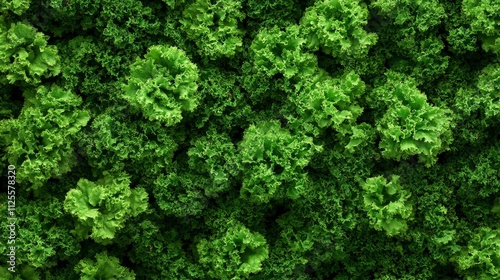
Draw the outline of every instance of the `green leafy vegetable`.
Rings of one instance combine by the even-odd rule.
[[[96,254],[95,258],[96,262],[89,259],[85,259],[81,260],[75,268],[75,271],[80,273],[82,280],[99,279],[117,279],[132,280],[136,279],[134,272],[133,272],[119,264],[119,259],[112,256],[108,256],[106,252]]]
[[[0,279],[152,279],[206,280],[421,279],[500,279],[499,232],[500,198],[500,65],[499,0],[119,0],[0,0],[0,164],[5,192],[0,197],[0,217],[4,222],[0,252],[5,260],[0,265]]]
[[[500,241],[499,230],[496,230],[488,228],[481,228],[474,235],[462,252],[456,257],[456,261],[460,270],[464,272],[467,271],[465,275],[465,279],[494,279],[499,275],[500,263]]]
[[[208,271],[209,277],[228,279],[237,279],[248,278],[250,274],[261,271],[261,262],[268,258],[268,246],[264,237],[258,233],[252,232],[240,223],[234,221],[228,223],[228,229],[218,234],[217,237],[209,240],[201,239],[197,246],[198,253],[200,256],[200,262]]]
[[[71,189],[67,194],[64,203],[65,210],[77,218],[75,234],[81,238],[87,238],[89,229],[92,231],[91,236],[96,242],[109,243],[114,237],[117,231],[123,227],[126,220],[131,217],[134,217],[145,211],[147,207],[147,193],[141,188],[130,189],[129,185],[130,181],[128,176],[124,174],[113,175],[113,174],[104,173],[102,178],[95,183],[84,179],[79,180],[76,189]]]
[[[240,160],[243,172],[243,181],[241,191],[242,196],[257,202],[263,203],[268,202],[274,198],[279,199],[290,198],[294,199],[299,197],[306,191],[307,185],[307,175],[303,170],[310,160],[313,154],[317,151],[321,151],[322,147],[314,144],[311,137],[299,135],[293,135],[285,129],[281,128],[279,122],[264,122],[249,127],[245,132],[243,139],[238,148]]]
[[[381,176],[369,178],[362,185],[364,192],[363,197],[365,210],[375,229],[379,230],[383,230],[390,236],[401,234],[405,233],[408,229],[407,222],[411,217],[413,209],[412,205],[407,201],[411,195],[408,191],[402,189],[398,176],[393,176],[389,182]]]
[[[50,77],[55,76],[60,73],[60,68],[58,52],[56,47],[47,44],[48,37],[41,32],[37,32],[35,28],[27,24],[21,23],[11,24],[9,28],[7,21],[0,17],[0,73],[6,75],[6,80],[10,83],[14,83],[18,81],[22,81],[32,85],[40,84],[42,77]]]
[[[131,65],[131,75],[128,80],[128,84],[124,86],[124,98],[129,102],[132,107],[141,112],[147,118],[152,121],[157,120],[163,122],[166,126],[171,126],[181,121],[183,111],[193,111],[198,105],[199,100],[196,94],[198,75],[198,69],[195,64],[191,63],[184,52],[174,47],[153,46],[149,50],[144,59],[139,59]]]
[[[11,11],[17,15],[21,15],[29,8],[31,0],[2,0],[1,2],[2,6],[1,10],[6,11]]]
[[[485,51],[490,51],[498,54],[500,51],[500,30],[499,32],[500,21],[497,17],[493,16],[500,11],[500,3],[488,0],[464,0],[462,4],[463,6],[463,13],[470,22],[472,30],[480,34],[480,37],[482,41],[482,46]]]
[[[254,66],[258,71],[263,73],[268,76],[273,76],[277,74],[281,74],[286,78],[290,78],[300,74],[305,75],[313,73],[315,69],[317,62],[315,57],[304,50],[307,41],[300,36],[300,31],[299,26],[294,25],[288,27],[283,31],[276,27],[263,30],[257,34],[251,46],[254,59]]]
[[[387,83],[379,88],[375,89],[375,93],[379,94],[379,98],[385,101],[388,105],[388,109],[382,118],[377,121],[377,129],[381,135],[382,139],[380,143],[380,148],[383,149],[382,155],[388,158],[398,159],[403,158],[407,159],[409,156],[418,155],[421,162],[426,164],[426,166],[430,166],[437,161],[437,155],[448,148],[448,146],[452,139],[450,129],[452,125],[448,110],[428,105],[426,96],[417,89],[415,83],[410,79],[404,81],[404,76],[390,71],[387,75]]]
[[[244,19],[245,14],[241,12],[242,4],[241,0],[220,0],[216,1],[202,0],[198,0],[189,6],[183,11],[184,17],[182,23],[190,39],[195,40],[200,49],[200,53],[214,59],[222,57],[230,57],[235,55],[242,47],[242,36],[245,32],[237,25]]]
[[[367,6],[359,1],[347,0],[324,0],[315,2],[314,6],[308,8],[301,20],[300,24],[309,48],[316,50],[320,48],[326,53],[331,54],[336,57],[362,57],[366,55],[368,51],[377,41],[377,35],[373,33],[367,33],[362,27],[367,24],[368,12]]]
[[[70,171],[75,164],[75,157],[73,144],[79,131],[86,125],[90,118],[89,112],[77,108],[83,101],[80,97],[53,84],[51,87],[39,86],[36,91],[28,90],[24,92],[25,104],[18,119],[1,120],[4,124],[0,126],[3,131],[4,141],[7,145],[6,152],[6,157],[10,163],[15,165],[22,170],[17,177],[18,182],[26,181],[30,182],[32,188],[36,189],[40,187],[50,178],[57,178]]]

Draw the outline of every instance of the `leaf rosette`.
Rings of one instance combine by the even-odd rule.
[[[159,46],[152,46],[143,59],[139,59],[130,66],[131,72],[128,80],[128,84],[124,86],[124,93],[123,97],[130,103],[130,105],[140,111],[148,119],[162,122],[167,126],[174,125],[182,120],[182,113],[185,111],[191,112],[197,107],[200,99],[196,94],[197,92],[198,70],[197,66],[190,61],[185,52],[175,47]]]

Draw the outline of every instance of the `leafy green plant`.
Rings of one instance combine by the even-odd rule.
[[[199,100],[196,94],[198,75],[198,69],[196,65],[192,63],[183,51],[174,47],[152,46],[143,59],[139,59],[130,66],[131,72],[128,82],[124,87],[124,93],[123,98],[127,100],[133,108],[139,111],[147,118],[152,121],[157,120],[162,122],[168,126],[174,125],[182,120],[182,112],[187,111],[193,111],[198,105]]]
[[[178,147],[177,141],[181,141],[182,137],[177,137],[167,128],[160,123],[153,125],[147,121],[130,121],[134,118],[128,114],[125,106],[116,106],[92,119],[92,123],[84,135],[82,135],[78,141],[78,149],[84,152],[87,157],[89,165],[93,167],[95,172],[104,171],[126,171],[130,174],[142,174],[146,171],[151,174],[158,174],[163,172],[164,168],[171,163],[175,151]]]
[[[214,59],[233,56],[242,49],[242,37],[245,31],[240,29],[238,25],[244,19],[245,15],[242,11],[242,2],[239,0],[220,0],[216,1],[202,0],[198,0],[192,4],[185,8],[183,13],[184,17],[182,21],[184,28],[190,39],[194,40],[200,49],[200,53]]]
[[[152,191],[159,208],[167,215],[172,215],[178,217],[182,217],[200,215],[207,205],[207,198],[205,192],[209,194],[220,190],[217,185],[213,186],[213,180],[204,175],[189,172],[184,168],[177,165],[173,165],[168,169],[168,173],[159,175],[154,181]]]
[[[57,178],[70,171],[76,160],[74,152],[73,144],[79,131],[86,125],[90,118],[89,112],[77,108],[83,102],[80,97],[70,91],[65,90],[55,85],[49,87],[41,86],[35,90],[28,90],[23,93],[26,99],[22,111],[17,119],[1,120],[0,129],[4,137],[4,142],[7,146],[5,156],[11,164],[15,165],[22,170],[17,177],[18,182],[26,181],[31,183],[31,187],[35,189],[40,187],[51,178]]]
[[[477,83],[477,87],[481,95],[477,96],[479,102],[482,103],[482,107],[485,108],[484,112],[486,117],[491,118],[497,116],[500,112],[500,96],[499,92],[500,88],[500,64],[490,64],[482,70]]]
[[[91,236],[95,241],[106,244],[112,240],[119,229],[123,228],[125,221],[131,217],[134,217],[145,211],[147,207],[147,194],[144,189],[139,188],[129,189],[130,181],[128,176],[124,174],[114,174],[104,173],[102,178],[94,183],[85,179],[79,179],[76,189],[71,189],[67,194],[64,203],[64,209],[77,218],[75,233],[79,238],[88,238],[88,231],[92,231]]]
[[[299,117],[292,120],[293,126],[296,130],[307,131],[313,135],[317,136],[323,132],[328,128],[332,128],[336,131],[340,141],[345,144],[346,149],[353,152],[355,147],[368,140],[372,133],[369,124],[364,124],[358,125],[357,120],[361,115],[364,109],[357,102],[365,90],[365,85],[358,75],[353,72],[344,73],[341,77],[335,79],[321,71],[317,76],[299,83],[296,87],[296,93],[290,98],[295,105]]]
[[[407,221],[411,218],[413,211],[413,207],[408,200],[412,194],[402,188],[399,182],[399,176],[392,176],[389,182],[381,176],[366,179],[366,182],[362,183],[363,191],[364,208],[370,220],[371,225],[377,230],[384,230],[390,236],[403,234],[408,230]]]
[[[117,279],[132,280],[136,279],[134,272],[133,272],[119,264],[119,259],[115,257],[109,256],[106,252],[95,254],[95,261],[86,258],[80,261],[75,268],[76,272],[80,273],[82,280],[101,279]]]
[[[236,150],[228,136],[223,134],[219,134],[212,130],[207,135],[200,138],[193,143],[193,147],[189,149],[188,153],[189,159],[188,163],[192,170],[198,170],[198,172],[206,174],[212,181],[204,191],[206,196],[216,196],[221,192],[228,190],[231,186],[231,182],[237,174],[236,157]]]
[[[498,248],[498,219],[500,212],[500,118],[499,1],[489,0],[154,0],[0,0],[0,164],[5,191],[0,197],[0,219],[6,222],[0,231],[6,242],[0,242],[0,254],[9,260],[0,264],[0,279],[170,279],[189,280],[242,279],[265,280],[301,279],[500,279]]]
[[[478,1],[476,0],[464,0],[462,3],[463,13],[470,22],[471,27],[475,32],[479,33],[482,41],[482,46],[485,51],[490,51],[494,53],[500,53],[500,35],[498,28],[500,24],[500,20],[492,15],[497,14],[500,10],[500,5],[497,1],[483,0]]]
[[[1,9],[3,11],[11,11],[17,15],[21,15],[29,8],[31,0],[1,0],[0,3],[2,4]]]
[[[353,57],[362,57],[366,55],[371,46],[375,45],[377,41],[377,35],[373,33],[367,33],[362,27],[367,24],[368,14],[368,10],[366,5],[360,1],[344,0],[324,0],[315,2],[314,6],[308,8],[305,13],[300,22],[301,32],[306,40],[308,47],[314,50],[320,49],[327,53],[340,58],[352,56]]]
[[[377,120],[377,129],[381,135],[380,147],[382,150],[382,155],[388,158],[393,158],[398,160],[402,158],[406,159],[414,155],[418,155],[420,162],[425,163],[426,166],[430,166],[437,161],[437,155],[441,152],[447,149],[452,140],[451,131],[452,121],[451,123],[450,111],[438,107],[432,106],[427,103],[427,97],[417,89],[415,83],[410,79],[405,81],[403,76],[390,71],[387,75],[387,83],[374,91],[380,99],[384,100],[388,105],[388,110],[381,119]]]
[[[306,40],[300,36],[300,28],[296,24],[288,27],[283,31],[276,27],[268,29],[264,29],[256,35],[251,47],[254,59],[254,66],[256,70],[263,73],[268,76],[273,76],[277,74],[281,74],[286,78],[291,78],[299,74],[304,75],[312,74],[314,72],[317,62],[315,57],[305,51]]]
[[[426,31],[435,26],[441,23],[441,22],[446,16],[444,5],[437,0],[425,1],[419,0],[415,1],[407,0],[378,0],[372,1],[371,5],[381,11],[383,15],[387,16],[394,20],[394,23],[398,25],[408,25],[415,26],[420,31]]]
[[[11,83],[21,81],[31,85],[35,85],[40,84],[42,78],[55,76],[60,73],[60,68],[58,52],[56,47],[47,44],[48,37],[41,32],[37,32],[35,28],[27,24],[21,23],[10,24],[2,17],[0,17],[0,72],[6,76],[0,80],[5,80]]]
[[[243,181],[241,191],[241,195],[257,202],[263,203],[268,202],[274,198],[280,199],[287,198],[298,198],[306,191],[307,185],[307,174],[302,170],[308,163],[315,152],[322,150],[322,147],[314,144],[311,137],[299,135],[293,135],[285,129],[281,128],[279,122],[264,122],[249,127],[245,132],[243,139],[238,148],[240,162],[243,172]]]
[[[473,236],[466,247],[454,258],[457,263],[459,268],[465,275],[465,279],[495,279],[499,275],[500,263],[500,234],[499,230],[488,228],[480,228]]]
[[[214,239],[201,239],[197,246],[197,250],[200,257],[200,262],[208,271],[210,277],[222,279],[247,279],[253,273],[261,271],[261,263],[268,258],[268,246],[265,239],[261,234],[252,232],[240,223],[233,221],[228,223],[228,227],[226,231],[222,231]]]

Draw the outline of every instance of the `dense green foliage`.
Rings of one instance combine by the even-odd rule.
[[[500,45],[500,1],[488,0],[103,0],[0,0],[0,129],[1,205],[0,279],[24,280],[119,279],[253,279],[257,280],[368,279],[452,279],[489,280],[500,279]],[[7,242],[10,235],[7,184],[15,186],[16,245]],[[15,273],[6,260],[14,245],[16,256]],[[16,181],[6,173],[9,165],[16,166]]]
[[[105,173],[103,178],[99,179],[96,183],[91,182],[86,179],[79,180],[76,189],[71,189],[67,194],[64,204],[64,210],[77,218],[75,234],[80,240],[88,237],[88,231],[92,230],[91,236],[96,242],[103,243],[109,243],[109,240],[113,239],[117,230],[123,228],[125,221],[131,216],[136,216],[147,209],[147,195],[143,188],[137,188],[130,190],[129,186],[130,182],[128,176],[124,175],[117,175]]]

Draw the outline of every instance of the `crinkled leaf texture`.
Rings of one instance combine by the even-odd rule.
[[[461,184],[461,189],[472,192],[480,197],[487,198],[500,194],[500,147],[496,146],[489,148],[484,148],[479,152],[474,153],[474,156],[469,157],[469,162],[463,164],[458,173],[454,175],[455,179],[460,180]]]
[[[224,134],[218,134],[215,130],[210,130],[206,135],[194,141],[192,148],[190,148],[188,152],[189,160],[188,162],[190,167],[193,171],[197,171],[204,174],[211,179],[211,182],[204,191],[206,196],[218,196],[218,194],[229,189],[231,185],[231,181],[237,174],[236,157],[235,159],[236,150],[229,137]]]
[[[410,74],[420,85],[434,80],[444,74],[448,67],[450,58],[444,51],[445,49],[445,44],[441,38],[434,36],[430,36],[426,39],[422,39],[419,43],[416,43],[414,38],[409,38],[405,41],[398,43],[398,50],[401,54],[401,56],[398,55],[388,60],[389,68],[393,71]]]
[[[120,260],[117,258],[112,256],[108,256],[108,253],[105,251],[95,255],[95,261],[87,258],[81,260],[74,268],[75,272],[79,273],[82,280],[109,279],[132,280],[136,279],[135,277],[135,273],[129,269],[120,265]]]
[[[170,127],[166,127],[158,122],[152,122],[142,119],[134,120],[134,116],[121,106],[114,106],[94,118],[90,127],[80,138],[79,145],[87,156],[89,165],[93,167],[96,172],[105,170],[112,171],[118,171],[122,170],[127,172],[133,176],[137,174],[142,177],[146,171],[149,175],[163,173],[166,166],[170,164],[175,151],[178,146],[174,138],[174,132],[172,132]]]
[[[381,119],[377,120],[377,129],[381,135],[380,149],[384,149],[381,154],[387,158],[391,158],[399,160],[401,158],[408,159],[409,156],[418,155],[420,162],[425,163],[426,166],[430,166],[437,162],[437,155],[448,148],[452,140],[451,131],[452,124],[449,110],[444,109],[427,104],[427,97],[418,90],[414,81],[405,76],[395,72],[389,71],[387,74],[387,83],[374,91],[380,99],[388,104],[388,110]]]
[[[323,0],[315,2],[314,6],[307,8],[305,13],[300,22],[301,31],[310,49],[317,50],[321,48],[325,53],[331,54],[336,57],[351,57],[360,58],[366,56],[369,50],[377,41],[378,36],[374,33],[368,33],[363,29],[367,22],[369,13],[366,4],[356,0]]]
[[[130,189],[130,180],[128,175],[124,174],[112,174],[104,172],[103,177],[94,183],[86,179],[79,179],[76,189],[71,189],[67,194],[64,203],[64,209],[77,218],[77,228],[75,232],[79,237],[86,238],[89,230],[93,230],[91,236],[96,242],[107,244],[112,240],[119,229],[123,228],[127,219],[138,215],[147,209],[147,202],[148,196],[144,189],[140,188]]]
[[[483,125],[488,126],[496,122],[500,113],[500,63],[492,63],[483,68],[477,77],[477,82],[465,86],[458,89],[453,101],[455,106],[463,117],[470,118],[479,112],[481,116],[478,120]]]
[[[207,270],[209,276],[219,279],[247,279],[250,274],[259,272],[261,270],[262,262],[268,258],[269,249],[265,239],[261,234],[252,232],[238,221],[230,220],[225,223],[228,227],[210,239],[202,239],[197,246],[197,250],[200,258],[199,261]]]
[[[154,182],[153,187],[153,194],[160,209],[167,215],[172,215],[178,217],[183,217],[197,215],[201,214],[202,210],[206,208],[207,199],[204,194],[204,188],[210,193],[213,191],[219,191],[217,186],[211,186],[213,180],[202,175],[190,172],[174,164],[168,168],[167,174],[160,174]]]
[[[453,258],[457,263],[460,270],[467,280],[484,279],[497,279],[500,274],[500,230],[483,227],[482,226],[469,242],[457,256]]]
[[[353,152],[355,148],[368,140],[372,134],[372,130],[368,124],[364,124],[358,125],[356,121],[363,111],[363,109],[358,103],[365,90],[365,84],[355,72],[351,71],[347,72],[338,78],[332,78],[323,71],[319,71],[319,73],[309,79],[305,79],[298,83],[295,89],[296,93],[289,99],[295,104],[297,113],[300,117],[293,120],[291,126],[298,130],[306,131],[317,137],[322,132],[329,128],[333,128],[337,133],[338,138],[341,139],[348,151]]]
[[[188,161],[181,165],[177,160],[167,167],[166,170],[155,179],[153,185],[153,194],[160,209],[167,215],[173,215],[177,217],[183,217],[202,214],[202,211],[207,207],[209,198],[215,198],[219,197],[231,189],[235,184],[238,171],[236,149],[228,135],[220,134],[214,130],[209,130],[206,135],[197,139],[193,139],[191,148],[187,151]]]
[[[20,268],[30,267],[42,270],[48,270],[55,269],[61,261],[70,261],[81,252],[81,247],[78,240],[71,235],[70,231],[73,226],[71,221],[66,213],[64,213],[62,201],[56,197],[52,192],[45,192],[52,194],[49,196],[45,196],[34,199],[23,194],[16,197],[16,234],[19,238],[14,243],[10,244],[6,242],[0,243],[0,253],[4,254],[8,253],[8,247],[15,246],[17,252],[23,252],[16,255],[16,263],[18,263]],[[0,232],[4,235],[9,236],[9,229],[5,225]],[[5,210],[5,215],[1,215],[0,218],[7,220],[8,214]],[[7,201],[7,194],[1,198]],[[0,279],[4,279],[2,275],[0,272]],[[21,277],[21,279],[31,279],[25,278]]]
[[[139,59],[130,66],[131,72],[128,80],[128,84],[124,86],[124,93],[123,97],[129,102],[131,106],[142,112],[143,115],[150,120],[159,120],[167,126],[174,125],[182,120],[182,112],[185,111],[191,112],[197,107],[200,99],[197,93],[198,70],[197,66],[190,61],[185,52],[175,47],[163,46],[152,46],[143,59]]]
[[[284,32],[277,27],[269,28],[265,28],[260,31],[254,39],[250,48],[253,54],[254,66],[258,72],[261,72],[270,77],[280,73],[286,78],[291,78],[300,74],[305,75],[311,74],[316,70],[317,64],[317,60],[315,56],[306,52],[303,49],[307,41],[299,35],[300,31],[299,26],[295,25],[290,25]]]
[[[42,279],[40,275],[40,272],[36,271],[33,267],[23,265],[20,269],[16,269],[14,273],[10,271],[5,267],[0,267],[0,279],[7,280],[38,280]]]
[[[41,86],[35,91],[25,91],[25,104],[20,115],[17,119],[1,120],[0,130],[8,130],[2,134],[7,145],[7,157],[10,163],[16,165],[23,172],[19,172],[17,179],[20,182],[29,181],[35,189],[40,187],[50,178],[55,178],[67,173],[76,162],[73,145],[79,131],[86,125],[90,118],[89,112],[77,108],[82,102],[80,97],[73,93],[54,85],[50,87]]]
[[[482,103],[487,118],[492,118],[497,117],[500,113],[500,64],[497,63],[489,65],[482,70],[477,83],[477,87],[481,94],[473,96],[480,102],[477,103]]]
[[[497,16],[500,12],[500,2],[493,0],[463,0],[462,5],[462,9],[463,13],[470,22],[472,30],[478,33],[483,43],[482,46],[485,51],[491,52],[496,54],[500,53],[500,18]]]
[[[198,0],[190,5],[184,10],[182,23],[185,31],[190,39],[194,40],[199,48],[201,54],[213,59],[224,57],[233,57],[242,47],[242,39],[244,31],[237,26],[244,19],[245,15],[242,11],[242,0],[219,0],[215,1],[205,0]]]
[[[215,126],[219,130],[231,130],[232,128],[239,127],[242,123],[246,123],[251,113],[251,107],[247,103],[248,93],[242,89],[239,80],[245,76],[230,70],[223,70],[213,67],[201,70],[199,89],[199,93],[203,101],[206,106],[200,107],[192,114],[196,117],[193,120],[198,128]]]
[[[362,185],[363,190],[364,206],[371,223],[376,230],[383,230],[390,236],[399,235],[405,233],[408,228],[407,223],[413,213],[413,207],[408,201],[411,194],[402,188],[398,181],[400,176],[392,176],[389,182],[382,176],[378,176],[367,179]]]
[[[388,16],[393,19],[395,24],[400,25],[407,25],[414,26],[422,32],[424,32],[441,23],[446,14],[444,7],[438,0],[377,0],[372,2],[371,6],[378,8],[383,14]]]
[[[14,83],[18,81],[22,81],[31,85],[36,85],[40,83],[42,77],[49,77],[56,76],[60,71],[59,55],[56,47],[47,45],[48,36],[36,31],[32,26],[22,23],[11,24],[10,29],[2,17],[0,17],[0,73],[5,75],[9,83]]]
[[[4,12],[11,11],[16,14],[18,15],[22,15],[30,6],[31,0],[0,0],[0,10]]]
[[[302,170],[309,162],[312,156],[317,152],[322,151],[322,147],[314,144],[312,137],[301,135],[292,135],[288,130],[281,128],[280,123],[276,121],[264,122],[251,126],[245,131],[243,139],[238,147],[240,164],[243,171],[243,182],[241,190],[241,196],[256,202],[263,203],[269,202],[273,198],[281,199],[288,198],[294,199],[299,197],[306,191],[307,185],[307,174]]]
[[[174,8],[179,7],[187,1],[185,0],[161,0],[164,2],[171,8]]]

